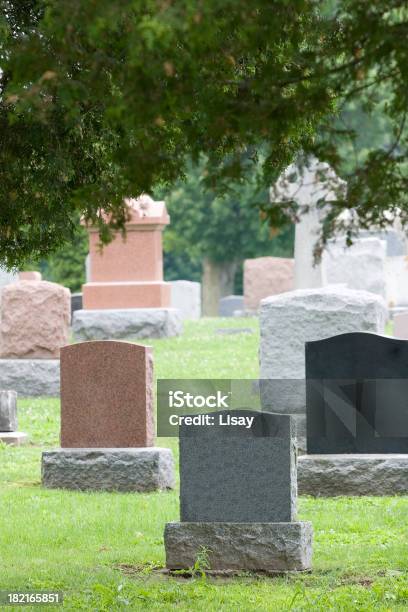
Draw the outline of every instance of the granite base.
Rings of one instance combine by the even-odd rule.
[[[303,455],[298,457],[298,493],[318,497],[404,495],[408,495],[408,454],[328,454],[324,455]]]
[[[145,448],[67,448],[45,451],[42,455],[42,483],[44,487],[77,490],[135,492],[146,492],[158,490],[170,489],[174,487],[174,464],[171,449],[154,447]]]
[[[78,310],[73,313],[73,333],[76,341],[120,339],[129,340],[143,338],[159,338],[176,336],[182,333],[183,325],[180,311],[172,308],[139,308],[135,309]]]
[[[28,443],[29,439],[28,435],[26,433],[15,431],[11,432],[0,432],[0,443],[2,443],[13,446],[19,446]]]
[[[165,524],[164,540],[166,555],[166,567],[170,570],[180,570],[192,568],[204,550],[208,558],[208,569],[212,572],[238,572],[247,571],[273,573],[282,573],[290,571],[305,571],[311,569],[313,532],[311,524],[307,522],[279,523],[178,522]]]
[[[11,389],[17,392],[21,396],[33,397],[40,396],[59,396],[60,392],[60,359],[0,359],[0,389]]]

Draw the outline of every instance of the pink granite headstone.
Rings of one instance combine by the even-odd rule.
[[[0,345],[0,357],[5,358],[47,359],[59,358],[60,347],[68,343],[69,336],[69,327],[71,314],[70,293],[69,289],[55,283],[44,281],[21,281],[6,286],[2,289],[1,298]]]
[[[259,307],[260,301],[269,296],[293,290],[294,286],[294,260],[289,258],[271,257],[262,257],[258,258],[245,260],[244,265],[244,304],[245,310],[256,311]]]
[[[91,226],[87,227],[89,235],[90,263],[89,265],[90,279],[83,287],[83,308],[88,310],[142,308],[166,308],[171,306],[171,285],[163,281],[162,231],[170,221],[164,201],[155,201],[145,194],[139,198],[126,200],[129,218],[126,224],[126,238],[118,232],[113,241],[101,249],[98,229]]]
[[[144,447],[152,446],[154,442],[153,399],[153,362],[151,348],[128,342],[116,341],[92,341],[66,346],[61,349],[61,448],[111,448]]]

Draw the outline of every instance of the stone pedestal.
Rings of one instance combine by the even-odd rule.
[[[182,522],[178,523],[168,523],[165,528],[164,537],[166,553],[166,567],[171,570],[185,569],[193,567],[203,550],[207,551],[210,573],[225,573],[247,571],[260,571],[264,573],[282,573],[290,571],[303,571],[311,569],[312,543],[313,532],[311,524],[307,522],[277,523],[239,523],[217,522]]]
[[[60,363],[59,359],[0,359],[0,388],[15,390],[20,396],[34,397],[39,396],[59,396],[60,390]]]
[[[327,454],[325,455],[303,455],[298,458],[298,493],[318,497],[355,496],[408,495],[408,454]]]
[[[157,338],[177,336],[182,332],[183,325],[179,310],[171,308],[134,308],[132,309],[78,310],[73,313],[73,332],[76,341],[92,340],[121,339],[129,340],[141,338]]]
[[[22,432],[13,431],[11,432],[0,432],[0,443],[2,443],[13,446],[19,446],[28,443],[29,439],[27,434]]]
[[[58,488],[74,490],[110,491],[127,492],[147,492],[151,491],[169,489],[174,487],[174,478],[173,457],[170,449],[154,447],[146,448],[66,448],[42,452],[42,485],[47,488]]]

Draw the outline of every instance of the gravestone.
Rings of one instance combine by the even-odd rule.
[[[129,198],[125,200],[127,206],[126,239],[120,232],[116,232],[112,241],[101,250],[98,226],[87,225],[89,237],[89,264],[87,268],[87,282],[82,286],[83,302],[83,309],[75,311],[73,319],[73,330],[76,340],[91,339],[128,339],[177,335],[182,332],[182,320],[179,312],[171,307],[171,285],[163,281],[162,235],[164,228],[170,221],[164,201],[155,201],[145,194],[137,198]],[[143,326],[146,322],[149,330],[153,329],[153,333],[147,333]],[[163,320],[171,322],[163,326]],[[103,212],[105,220],[109,217]]]
[[[393,320],[394,327],[393,332],[394,337],[401,339],[408,340],[408,312],[402,312],[394,315]]]
[[[10,445],[18,446],[28,441],[28,437],[25,433],[17,431],[18,427],[17,418],[17,393],[13,390],[0,390],[0,442]]]
[[[82,302],[82,293],[73,293],[75,294],[71,294],[71,317],[76,310],[81,310],[83,305]]]
[[[153,362],[150,348],[126,342],[106,341],[94,341],[62,347],[61,355],[61,449],[42,453],[43,485],[50,488],[133,491],[146,491],[173,487],[173,468],[171,450],[154,447],[153,392]]]
[[[318,341],[306,343],[307,413],[307,455],[301,459],[299,466],[299,488],[304,493],[315,495],[363,495],[408,494],[408,411],[406,398],[408,394],[408,342],[370,333],[347,333]]]
[[[207,550],[210,570],[215,572],[248,571],[279,572],[310,569],[311,563],[312,529],[310,523],[296,522],[296,454],[293,438],[293,425],[290,417],[249,410],[226,411],[211,413],[215,424],[194,426],[181,425],[180,431],[180,523],[167,523],[164,535],[167,567],[171,570],[188,568],[193,566],[201,550]],[[254,420],[250,428],[220,424],[228,416],[252,416]]]
[[[184,280],[171,281],[171,304],[172,308],[179,310],[183,319],[190,320],[198,320],[201,316],[201,283]]]
[[[0,387],[15,389],[21,396],[59,395],[59,357],[60,347],[67,343],[69,338],[70,310],[70,290],[57,284],[45,281],[23,280],[3,287],[1,298],[0,341]]]
[[[232,317],[236,311],[243,311],[244,299],[242,295],[231,295],[223,297],[219,301],[219,309],[218,313],[220,317]]]
[[[244,261],[244,274],[243,278],[244,290],[244,306],[245,310],[250,312],[257,311],[261,300],[269,296],[289,291],[294,289],[294,259],[289,258],[271,257],[260,257],[253,259],[248,259]]]
[[[14,283],[18,281],[18,274],[15,272],[11,272],[7,271],[4,267],[0,266],[0,290],[5,286],[11,283]]]
[[[322,256],[322,271],[325,284],[344,284],[351,289],[359,289],[375,293],[385,298],[386,292],[386,242],[375,237],[364,237],[356,240],[352,245],[348,247],[344,238],[340,238],[330,241]]]
[[[338,199],[338,193],[344,193],[346,186],[345,182],[339,178],[327,163],[323,163],[311,156],[303,169],[294,164],[290,165],[271,189],[270,199],[275,202],[294,202],[298,205],[300,218],[295,227],[295,248],[294,285],[295,289],[302,289],[317,288],[323,285],[322,266],[314,261],[314,248],[320,234],[322,221],[324,217],[324,207],[316,205]]]
[[[385,262],[386,284],[386,298],[387,304],[390,309],[396,309],[403,307],[408,307],[408,256],[394,256],[392,257],[387,257]]]
[[[333,286],[319,289],[299,290],[270,297],[261,302],[260,317],[260,359],[261,395],[264,408],[274,412],[293,414],[296,421],[298,442],[302,450],[305,445],[306,409],[305,384],[305,342],[316,340],[342,333],[361,331],[383,332],[387,314],[385,304],[381,297],[372,293]],[[287,385],[280,383],[278,388],[276,381],[290,381]]]

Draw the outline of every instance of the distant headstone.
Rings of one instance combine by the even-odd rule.
[[[71,294],[71,317],[76,310],[81,310],[83,305],[82,302],[82,293],[75,293]]]
[[[0,432],[9,432],[17,430],[17,392],[10,390],[0,390]]]
[[[322,207],[318,208],[317,204],[323,204],[338,199],[338,192],[344,193],[346,186],[345,182],[339,178],[327,163],[323,163],[311,156],[303,169],[294,164],[288,167],[271,190],[271,200],[278,202],[294,202],[298,205],[300,218],[295,227],[295,289],[304,289],[320,287],[324,284],[320,264],[314,261],[314,248],[320,234],[322,220],[324,216],[324,211]]]
[[[294,289],[294,259],[275,257],[262,257],[258,258],[245,260],[244,265],[244,306],[246,311],[257,311],[261,300],[269,296],[289,291]]]
[[[215,421],[215,425],[180,426],[180,507],[181,523],[167,523],[165,530],[166,565],[170,569],[192,568],[201,550],[207,550],[210,570],[215,572],[232,571],[262,571],[271,572],[309,569],[311,565],[312,528],[309,523],[294,522],[296,514],[296,456],[292,435],[291,417],[247,410],[225,411],[211,414]],[[221,425],[220,418],[254,416],[251,428]]]
[[[307,449],[310,454],[363,453],[408,453],[408,411],[407,407],[408,385],[408,342],[370,333],[348,333],[313,342],[306,342],[307,414]]]
[[[386,289],[386,301],[389,308],[398,308],[404,306],[408,306],[408,256],[395,256],[393,257],[387,257],[385,263]]]
[[[175,281],[171,281],[171,307],[179,310],[183,319],[192,320],[198,320],[201,316],[201,283],[184,280],[179,280]]]
[[[242,295],[231,295],[224,297],[219,300],[219,317],[230,317],[234,316],[234,312],[243,310],[244,299]]]
[[[17,393],[13,390],[0,390],[0,442],[8,445],[17,446],[24,444],[28,442],[28,437],[25,433],[17,431]]]
[[[373,237],[365,237],[357,240],[348,248],[344,238],[331,241],[323,253],[322,262],[322,271],[325,284],[338,284],[344,283],[349,289],[359,289],[378,294],[385,298],[386,292],[386,241]]]
[[[19,272],[19,281],[40,281],[42,280],[42,276],[40,272],[36,271],[23,271]]]
[[[293,414],[295,419],[299,446],[303,448],[305,444],[306,399],[305,394],[305,342],[316,340],[338,334],[357,331],[383,332],[388,311],[382,298],[372,293],[333,286],[319,289],[299,290],[270,297],[261,302],[260,317],[260,376],[262,380],[261,391],[263,407],[273,412]],[[280,384],[278,388],[273,381],[290,380],[289,386]]]
[[[400,312],[402,313],[395,314],[393,320],[394,327],[393,332],[394,337],[401,339],[408,340],[408,312]]]
[[[70,317],[70,293],[68,289],[57,284],[44,281],[25,281],[7,285],[2,291],[0,333],[0,357],[5,358],[46,359],[59,358],[60,347],[68,342]]]
[[[150,348],[126,342],[106,341],[94,341],[65,346],[61,350],[61,446],[66,448],[111,447],[119,448],[152,446],[154,439],[153,406],[153,362]]]
[[[154,447],[153,395],[153,362],[150,348],[126,342],[106,341],[95,341],[66,346],[61,351],[61,449],[44,452],[42,458],[42,483],[49,488],[142,492],[174,487],[174,474],[172,454],[169,449]]]

